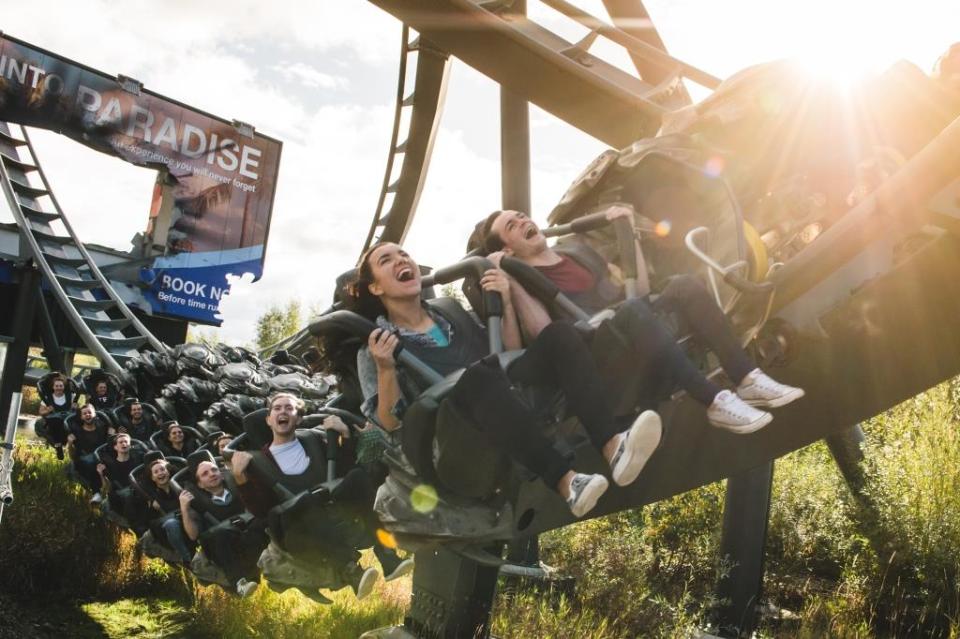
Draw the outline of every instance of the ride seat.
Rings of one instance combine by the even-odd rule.
[[[151,447],[155,450],[161,451],[166,457],[176,457],[181,456],[170,445],[165,439],[166,433],[166,429],[161,429],[151,435],[149,439]],[[200,448],[204,441],[204,437],[197,429],[187,426],[179,426],[184,434],[184,442],[185,448],[189,443],[195,445],[192,452]]]

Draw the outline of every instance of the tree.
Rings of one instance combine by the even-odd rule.
[[[256,341],[258,348],[262,349],[272,345],[297,332],[302,327],[301,318],[301,306],[299,300],[293,299],[284,306],[274,304],[258,318],[256,328]]]
[[[218,329],[214,328],[202,328],[194,324],[190,324],[188,328],[186,339],[186,343],[199,343],[211,348],[222,342],[218,333]]]

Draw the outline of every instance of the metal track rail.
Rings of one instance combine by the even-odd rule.
[[[402,242],[415,212],[425,180],[444,102],[450,66],[448,56],[420,38],[410,41],[411,33],[407,25],[403,26],[394,122],[386,168],[376,211],[363,248],[363,253],[376,241]],[[412,92],[407,95],[406,78],[411,55],[416,55],[416,73]],[[408,111],[409,117],[405,140],[400,143],[401,124]],[[401,172],[395,180],[391,181],[396,163],[402,154]]]
[[[142,323],[124,303],[101,272],[67,220],[52,190],[25,129],[8,123],[0,123],[0,181],[9,206],[32,257],[71,324],[89,350],[100,360],[103,367],[114,373],[120,372],[125,361],[137,356],[139,347],[148,346],[160,351],[168,350]],[[45,197],[50,199],[54,212],[45,211],[38,200]],[[28,177],[28,173],[35,173],[43,186],[35,186]],[[51,224],[60,222],[67,235],[56,232]]]
[[[508,89],[575,127],[615,147],[623,147],[638,139],[655,135],[664,114],[689,103],[689,98],[679,80],[686,79],[711,89],[719,85],[720,79],[672,57],[641,39],[581,11],[563,0],[544,0],[545,4],[587,27],[590,31],[580,42],[570,42],[531,20],[504,10],[510,3],[475,0],[369,0],[419,32],[421,37],[468,64]],[[636,59],[642,59],[660,72],[646,75],[652,80],[664,78],[654,84],[625,71],[590,53],[589,49],[597,37],[603,37],[621,46]]]

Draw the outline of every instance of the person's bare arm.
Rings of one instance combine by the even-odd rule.
[[[106,475],[106,466],[102,463],[98,463],[96,470],[99,476],[101,482],[100,493],[105,496],[109,493],[111,485]]]
[[[524,287],[514,280],[511,286],[513,305],[526,339],[535,339],[543,329],[553,321],[547,309],[542,302],[529,293]]]
[[[509,278],[510,284],[509,288],[511,304],[523,334],[528,340],[534,338],[548,325],[553,321],[546,307],[513,278]],[[503,256],[502,251],[489,254],[487,258],[499,267],[500,261]]]
[[[192,541],[196,541],[199,537],[201,532],[195,516],[195,512],[190,507],[190,503],[194,498],[193,494],[186,490],[180,492],[179,500],[181,513],[181,517],[184,531]]]
[[[650,294],[650,283],[645,260],[642,249],[641,243],[634,238],[636,250],[637,288],[638,295],[642,297]],[[621,217],[626,217],[631,219],[635,212],[631,205],[619,203],[613,205],[606,210],[606,215],[607,219],[612,221]]]
[[[512,286],[509,276],[499,268],[487,270],[480,281],[482,289],[486,291],[494,291],[500,293],[502,300],[502,336],[504,350],[517,350],[523,347],[523,342],[516,312],[513,305],[511,293]]]
[[[378,397],[377,410],[377,417],[382,427],[389,432],[395,429],[401,424],[397,417],[392,413],[392,409],[402,397],[397,374],[394,352],[399,342],[398,337],[391,332],[376,328],[370,335],[368,342],[369,349],[377,368]]]

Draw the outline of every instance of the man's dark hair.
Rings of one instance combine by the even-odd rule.
[[[472,252],[476,250],[480,251],[481,255],[487,255],[493,252],[502,250],[505,246],[501,238],[492,231],[492,225],[504,210],[497,210],[490,214],[475,226],[474,230],[471,234],[467,246],[467,251]]]

